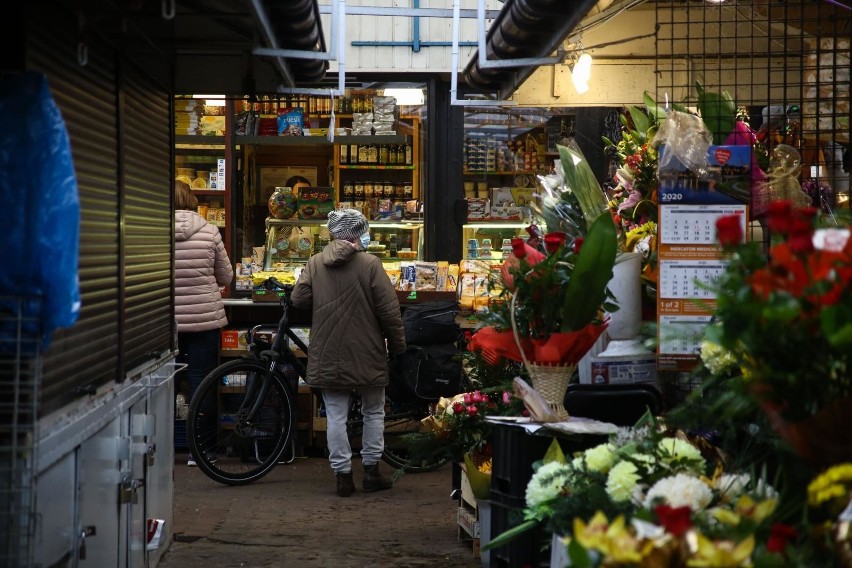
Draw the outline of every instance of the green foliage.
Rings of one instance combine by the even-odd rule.
[[[561,163],[565,178],[565,183],[568,188],[576,197],[582,211],[587,226],[591,225],[602,213],[608,210],[607,199],[590,166],[580,151],[566,146],[557,145]]]
[[[607,299],[607,284],[611,278],[617,252],[617,238],[615,226],[610,215],[600,215],[593,223],[582,246],[581,253],[577,257],[571,278],[567,285],[563,306],[564,317],[561,326],[561,331],[565,332],[579,330],[595,319],[602,303]]]
[[[706,91],[700,81],[696,81],[696,87],[698,98],[698,107],[699,113],[704,123],[712,134],[714,144],[721,145],[733,129],[737,113],[736,105],[729,92],[725,91],[718,93]]]

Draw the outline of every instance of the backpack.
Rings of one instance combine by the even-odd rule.
[[[455,344],[423,345],[410,345],[405,352],[395,357],[390,363],[391,385],[396,392],[406,398],[414,398],[435,401],[442,397],[451,397],[461,392],[462,370],[461,361],[455,358],[459,351]]]
[[[405,307],[403,314],[403,325],[406,342],[415,345],[449,344],[457,341],[461,335],[461,328],[455,320],[458,310],[457,303],[453,300],[435,300],[412,305]]]

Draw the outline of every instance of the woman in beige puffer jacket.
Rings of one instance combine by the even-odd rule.
[[[175,181],[175,269],[174,286],[175,314],[178,331],[178,361],[187,364],[184,376],[177,379],[187,381],[190,399],[205,376],[217,366],[220,329],[228,323],[219,289],[230,284],[233,278],[233,268],[222,241],[218,227],[212,225],[195,212],[197,202],[188,185],[180,181]],[[188,465],[194,465],[194,461],[190,459]]]

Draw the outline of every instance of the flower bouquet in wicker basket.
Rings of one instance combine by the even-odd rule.
[[[479,318],[488,325],[475,332],[468,349],[481,351],[488,360],[495,362],[502,358],[523,362],[531,378],[533,388],[543,395],[558,421],[569,418],[563,404],[564,395],[577,364],[607,327],[608,320],[604,314],[618,310],[606,286],[612,275],[618,249],[616,227],[607,209],[606,198],[579,150],[560,146],[565,184],[543,198],[545,218],[550,230],[543,238],[543,249],[518,238],[512,240],[513,253],[504,263],[501,270],[501,295]]]

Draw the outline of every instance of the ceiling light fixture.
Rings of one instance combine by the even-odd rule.
[[[591,75],[592,58],[590,54],[583,52],[570,67],[572,77],[572,81],[578,94],[583,94],[589,90],[589,82]]]

